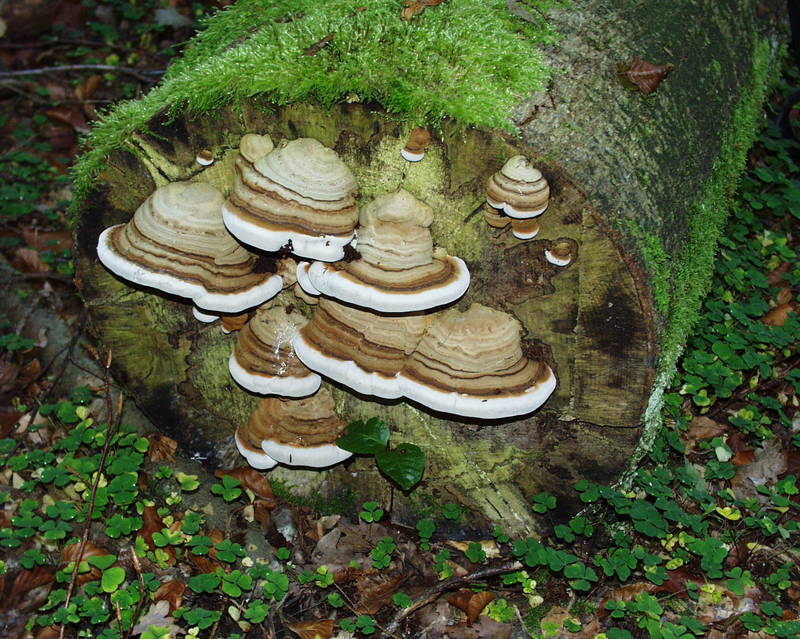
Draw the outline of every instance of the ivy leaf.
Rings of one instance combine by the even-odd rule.
[[[350,423],[347,429],[347,434],[337,439],[337,446],[345,450],[358,454],[372,454],[377,455],[385,451],[389,438],[389,427],[385,422],[377,418],[371,418],[367,422],[357,421]]]
[[[425,465],[423,452],[418,446],[404,442],[391,450],[380,451],[375,454],[376,463],[380,471],[398,484],[406,492],[421,481],[424,471]]]

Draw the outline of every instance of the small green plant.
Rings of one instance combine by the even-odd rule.
[[[396,483],[405,491],[409,491],[421,481],[425,466],[424,456],[420,448],[412,444],[406,443],[399,444],[392,448],[389,447],[389,428],[387,424],[378,418],[372,418],[365,422],[355,421],[348,425],[347,434],[337,440],[337,445],[345,450],[362,455],[373,455],[379,470],[387,477]]]

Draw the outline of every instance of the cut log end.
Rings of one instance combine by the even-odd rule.
[[[196,456],[218,463],[232,450],[234,429],[245,423],[257,402],[229,378],[227,364],[236,337],[192,320],[190,305],[119,281],[96,260],[95,244],[103,227],[127,221],[156,186],[185,178],[209,183],[228,193],[239,139],[246,133],[267,133],[277,142],[311,136],[336,151],[357,179],[360,205],[402,187],[434,209],[433,242],[466,261],[473,281],[457,307],[463,310],[475,302],[510,313],[523,325],[525,347],[536,352],[555,372],[558,387],[544,406],[533,414],[494,422],[433,414],[409,402],[375,402],[332,386],[338,410],[346,421],[380,416],[393,427],[392,442],[415,442],[426,454],[428,466],[422,490],[470,505],[491,520],[505,519],[511,529],[530,529],[530,499],[541,490],[569,496],[569,486],[581,477],[606,482],[615,478],[636,444],[639,421],[651,389],[654,353],[652,320],[642,280],[631,267],[614,233],[600,219],[581,189],[554,159],[540,158],[533,148],[502,134],[486,131],[448,132],[430,142],[421,161],[409,162],[400,155],[410,136],[407,128],[362,105],[348,104],[325,110],[309,105],[295,105],[266,112],[255,105],[236,116],[225,110],[203,121],[180,120],[171,124],[167,142],[159,122],[129,141],[130,150],[115,152],[84,205],[78,231],[80,279],[97,337],[114,353],[115,370],[153,420]],[[484,216],[487,180],[518,154],[528,158],[550,185],[548,208],[536,217],[537,232],[532,239],[519,239],[510,224],[488,224]],[[356,486],[366,499],[377,484],[336,469],[331,486]],[[307,309],[289,288],[280,294],[276,303]],[[195,160],[199,152],[212,153],[215,163],[204,167]],[[276,471],[290,484],[297,484],[295,471]]]

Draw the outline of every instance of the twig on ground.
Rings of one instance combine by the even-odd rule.
[[[0,81],[19,78],[29,76],[76,71],[96,71],[127,74],[149,83],[156,82],[157,78],[147,76],[160,76],[165,73],[165,69],[149,70],[141,70],[130,67],[98,64],[76,64],[74,65],[68,65],[4,72],[0,72]]]
[[[104,388],[106,399],[107,425],[107,432],[98,467],[92,484],[85,522],[81,537],[80,545],[74,563],[63,607],[68,608],[77,581],[79,565],[83,557],[90,532],[97,491],[112,442],[121,422],[123,402],[123,394],[118,395],[117,411],[115,415],[109,378],[112,355],[109,351],[104,369]],[[58,638],[63,639],[66,627],[66,620],[60,625]]]
[[[131,619],[131,625],[124,637],[125,639],[129,639],[141,613],[143,605],[147,598],[147,593],[143,578],[141,567],[138,556],[136,554],[135,547],[131,544],[130,549],[133,564],[138,578],[140,589],[140,597],[133,615]],[[122,630],[120,628],[120,637],[123,637]]]
[[[458,577],[452,577],[433,586],[421,594],[409,607],[399,610],[392,619],[379,639],[387,639],[395,634],[401,622],[408,616],[417,610],[431,603],[442,593],[452,589],[491,577],[522,569],[523,565],[518,560],[483,569]]]

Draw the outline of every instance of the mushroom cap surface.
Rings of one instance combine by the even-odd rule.
[[[547,208],[549,201],[549,184],[539,170],[532,166],[529,160],[523,156],[519,155],[509,159],[500,170],[491,176],[487,182],[487,202],[495,208],[501,209],[510,217],[520,219],[535,217],[542,214]]]
[[[175,182],[159,188],[138,208],[130,222],[110,227],[100,235],[97,248],[98,257],[109,270],[126,280],[190,299],[202,310],[226,313],[235,313],[260,304],[276,295],[282,288],[281,277],[268,273],[258,273],[258,257],[247,252],[225,229],[220,212],[223,201],[222,194],[212,186],[198,182]]]
[[[543,362],[530,360],[522,352],[520,336],[521,328],[519,322],[509,314],[474,303],[465,313],[452,309],[437,313],[417,347],[409,357],[399,377],[403,395],[436,411],[477,418],[494,419],[526,414],[536,409],[549,397],[556,385],[556,379],[550,368]]]
[[[402,189],[397,192],[379,197],[361,211],[358,244],[360,259],[327,264],[318,262],[298,269],[298,280],[309,294],[320,293],[364,308],[391,313],[404,313],[428,309],[454,302],[466,292],[470,281],[470,275],[465,263],[460,258],[450,256],[441,248],[434,249],[429,227],[433,220],[433,210]],[[306,281],[311,284],[311,289],[305,286]]]
[[[320,467],[331,466],[353,455],[335,445],[336,440],[345,433],[346,423],[336,415],[334,402],[327,389],[322,389],[308,398],[298,399],[266,398],[261,401],[252,415],[247,425],[251,440],[260,440],[262,449],[269,457],[287,465]]]
[[[300,312],[277,306],[270,308],[260,308],[238,334],[235,348],[229,359],[229,370],[235,381],[248,390],[263,395],[273,394],[291,397],[301,397],[313,394],[318,390],[321,382],[320,376],[309,370],[297,357],[292,346],[292,339],[307,320]]]
[[[310,322],[298,333],[293,342],[296,354],[308,367],[361,393],[386,398],[399,398],[402,394],[397,381],[397,375],[422,337],[429,321],[427,316],[418,314],[389,317],[344,305],[326,298],[322,298]]]
[[[343,247],[353,239],[358,215],[355,199],[356,182],[349,169],[333,150],[310,138],[300,138],[268,153],[252,162],[241,151],[235,162],[236,176],[232,192],[223,207],[223,219],[230,232],[244,242],[267,251],[277,251],[287,244],[296,255],[327,261],[341,259],[344,254]]]

